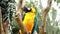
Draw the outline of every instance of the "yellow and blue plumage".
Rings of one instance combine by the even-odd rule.
[[[31,34],[32,33],[33,34],[35,29],[36,29],[37,25],[37,20],[35,14],[35,10],[32,6],[31,9],[31,11],[26,13],[25,14],[22,18],[23,19],[24,17],[23,24],[25,27],[28,33],[29,31],[30,33]]]

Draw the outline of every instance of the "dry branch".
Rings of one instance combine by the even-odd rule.
[[[2,18],[1,7],[0,8],[0,32],[1,34],[5,34],[4,31],[2,23]]]
[[[42,23],[40,31],[40,34],[46,34],[46,32],[44,30],[47,28],[45,26],[46,22],[46,18],[51,6],[52,2],[52,0],[48,0],[48,4],[46,8],[45,10],[44,8],[42,19]]]
[[[3,34],[8,34],[8,28],[9,20],[7,19],[3,25],[2,23],[2,14],[1,10],[2,11],[0,6],[0,33]]]
[[[4,24],[3,26],[5,34],[8,34],[8,29],[9,19],[7,19]]]
[[[16,17],[16,22],[17,20],[18,25],[21,29],[23,34],[27,34],[26,30],[22,22],[22,19],[20,17],[22,13],[22,6],[23,0],[19,0],[17,9],[17,13],[15,17]]]

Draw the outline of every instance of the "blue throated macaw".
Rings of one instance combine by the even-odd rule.
[[[26,13],[22,15],[23,24],[25,27],[28,33],[29,31],[30,34],[34,34],[35,29],[36,30],[37,25],[38,21],[37,23],[37,18],[35,14],[35,8],[31,7],[25,7],[24,6],[23,11]],[[20,29],[20,34],[22,34],[21,31]]]

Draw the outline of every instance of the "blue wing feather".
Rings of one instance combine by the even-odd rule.
[[[24,20],[25,14],[22,14],[21,16],[22,20]]]
[[[34,30],[35,31],[37,27],[38,21],[37,17],[35,17],[34,24],[34,26],[32,30],[32,34],[34,34]]]

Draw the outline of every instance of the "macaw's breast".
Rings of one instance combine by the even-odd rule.
[[[31,12],[27,12],[29,13],[26,13],[24,18],[23,23],[28,33],[29,31],[31,33],[32,30],[34,25],[35,14]]]

